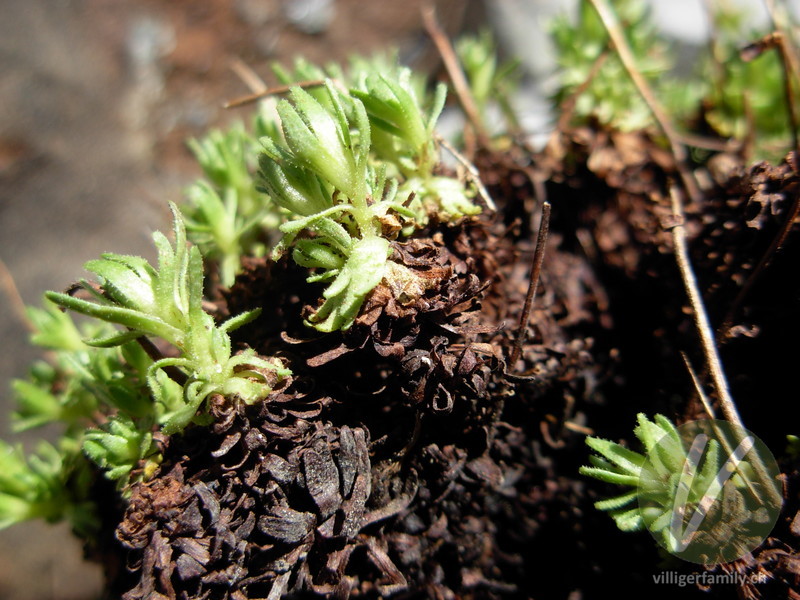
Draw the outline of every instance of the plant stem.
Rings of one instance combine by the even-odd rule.
[[[515,343],[509,363],[512,368],[518,360],[521,354],[534,298],[537,290],[544,257],[545,246],[549,231],[551,204],[545,200],[542,207],[542,214],[540,227],[538,232],[536,245],[529,276],[529,285],[521,315]]]
[[[143,335],[136,340],[139,345],[153,362],[157,362],[165,357],[150,339]],[[185,386],[188,380],[188,378],[186,374],[175,366],[168,366],[163,369],[171,379],[179,385]]]
[[[665,136],[669,144],[676,163],[676,168],[686,189],[688,195],[692,202],[698,202],[701,198],[699,187],[693,175],[686,166],[688,154],[670,120],[660,105],[645,79],[637,68],[635,59],[622,30],[607,0],[589,0],[597,12],[607,31],[621,61]]]
[[[325,86],[325,80],[310,80],[295,83],[288,85],[282,85],[270,88],[243,96],[229,101],[223,104],[223,108],[228,109],[241,107],[258,101],[268,96],[285,94],[290,92],[292,88],[299,87],[304,89],[307,88]]]
[[[465,169],[469,179],[475,186],[479,195],[483,200],[489,210],[495,212],[497,209],[495,204],[482,181],[480,173],[474,165],[445,139],[438,134],[434,134],[436,142],[446,149]]]
[[[0,259],[0,287],[5,293],[11,305],[12,310],[28,331],[32,333],[36,333],[36,328],[28,317],[25,308],[25,303],[20,294],[19,290],[11,273],[2,259]]]
[[[433,7],[428,5],[422,12],[424,25],[440,54],[463,110],[474,130],[480,146],[488,148],[490,144],[490,139],[486,131],[465,76],[459,64],[457,56],[449,40],[437,21]]]
[[[710,372],[719,400],[722,411],[726,419],[740,428],[744,427],[734,402],[730,394],[728,385],[715,342],[713,332],[691,264],[686,237],[683,208],[679,193],[675,186],[670,186],[670,195],[673,213],[676,222],[671,231],[673,240],[676,259],[690,303],[694,320],[699,334]]]

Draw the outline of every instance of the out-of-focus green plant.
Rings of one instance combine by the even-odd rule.
[[[265,254],[269,240],[268,232],[277,228],[280,218],[274,205],[256,192],[254,178],[257,167],[258,138],[269,133],[270,121],[260,112],[255,120],[254,133],[249,133],[240,122],[225,130],[213,130],[205,138],[189,140],[189,145],[206,177],[198,181],[187,190],[187,201],[182,207],[189,239],[199,246],[204,258],[218,262],[221,284],[230,286],[240,269],[241,256],[260,256]]]
[[[143,372],[152,361],[134,341],[112,348],[90,348],[81,339],[85,337],[108,337],[114,330],[108,323],[86,322],[79,328],[68,315],[46,299],[42,308],[27,308],[27,314],[34,331],[31,337],[33,343],[49,351],[49,360],[35,362],[27,379],[16,379],[11,383],[17,407],[11,422],[15,431],[25,431],[48,425],[61,426],[63,432],[56,446],[40,442],[35,452],[25,454],[20,448],[0,443],[0,529],[30,518],[42,518],[49,521],[68,520],[79,535],[88,538],[97,527],[94,507],[90,498],[90,488],[94,475],[88,458],[107,470],[107,475],[123,488],[131,479],[131,471],[140,467],[138,479],[159,462],[158,448],[152,442],[150,408],[152,403],[146,391]],[[90,438],[102,439],[102,435],[118,418],[137,425],[136,439],[142,440],[133,452],[107,460],[91,450]]]
[[[175,206],[175,247],[159,232],[153,236],[160,255],[157,270],[141,257],[107,254],[85,266],[100,278],[100,289],[85,281],[82,287],[94,300],[49,291],[44,309],[29,309],[29,317],[36,330],[32,341],[55,352],[53,361],[36,363],[28,379],[13,382],[18,407],[14,417],[17,431],[57,422],[66,428],[61,446],[79,449],[123,489],[135,471],[137,478],[148,478],[160,463],[160,451],[153,434],[160,430],[164,436],[180,432],[191,423],[208,423],[208,414],[202,403],[216,393],[250,405],[265,399],[274,385],[291,373],[278,360],[259,357],[251,349],[234,354],[229,333],[257,316],[257,311],[239,315],[219,325],[202,308],[203,272],[199,249],[187,246],[184,225]],[[32,475],[26,480],[46,489],[40,479],[49,473],[48,485],[54,486],[63,464],[53,460],[55,450],[44,450],[42,459],[30,465]],[[15,490],[5,524],[28,515],[42,515],[51,500],[38,502],[38,508],[22,511],[22,491]],[[151,358],[139,342],[148,337],[159,338],[175,347],[178,357]],[[98,319],[80,330],[56,305]],[[27,468],[25,461],[14,459],[17,472]],[[67,462],[73,467],[83,455],[79,453]],[[33,490],[28,496],[37,498],[45,492]],[[112,328],[112,324],[123,325],[123,331]]]
[[[714,10],[715,35],[713,42],[713,58],[705,64],[701,73],[707,83],[707,91],[704,97],[706,119],[721,136],[742,140],[753,139],[753,159],[780,160],[788,149],[787,142],[790,138],[790,114],[785,95],[785,70],[779,47],[765,48],[749,57],[743,51],[746,42],[759,40],[769,32],[749,30],[745,25],[746,15],[727,5]],[[791,38],[783,40],[788,44],[794,44]],[[798,102],[795,91],[793,102]]]
[[[80,451],[80,446],[66,437],[58,447],[42,442],[34,452],[26,453],[19,447],[13,447],[0,440],[0,529],[26,520],[39,518],[51,522],[67,519],[76,532],[83,537],[90,537],[97,529],[98,523],[94,505],[89,499],[89,489],[92,478],[86,461]]]
[[[477,35],[465,35],[457,40],[456,49],[484,127],[489,126],[489,110],[493,103],[497,105],[510,128],[515,129],[519,128],[515,110],[512,106],[512,97],[517,92],[520,75],[520,60],[499,62],[496,39],[488,29]]]
[[[176,207],[172,206],[175,217],[175,245],[171,245],[161,233],[153,234],[160,258],[155,269],[144,258],[107,253],[85,266],[100,279],[100,287],[84,281],[81,288],[93,299],[89,300],[62,293],[48,292],[43,308],[29,308],[26,313],[33,328],[32,342],[50,351],[49,360],[35,363],[28,378],[12,382],[17,407],[12,424],[18,432],[56,423],[64,429],[58,445],[40,444],[36,452],[27,454],[0,441],[0,529],[29,518],[68,519],[79,534],[88,538],[97,526],[94,506],[89,495],[94,473],[91,462],[124,492],[131,482],[149,478],[162,461],[157,437],[179,433],[191,423],[208,424],[210,418],[203,401],[215,393],[249,405],[266,399],[274,385],[291,374],[279,360],[258,356],[250,349],[234,354],[229,333],[257,316],[257,311],[236,316],[219,325],[202,309],[203,265],[197,246],[187,246],[184,224]],[[146,338],[157,338],[175,347],[177,357],[160,358],[149,355],[145,347],[155,348]],[[78,326],[59,306],[97,319]]]
[[[786,153],[791,124],[785,91],[785,69],[778,47],[772,47],[744,58],[741,52],[747,41],[760,40],[769,32],[746,31],[746,15],[728,3],[712,4],[714,29],[712,53],[701,54],[694,72],[678,76],[671,74],[673,60],[670,47],[656,29],[648,14],[647,5],[643,0],[620,0],[612,4],[638,68],[676,128],[692,130],[703,114],[706,121],[720,136],[753,141],[753,158],[778,160]],[[553,20],[551,31],[558,55],[560,84],[556,99],[560,104],[584,84],[586,88],[577,98],[574,111],[577,120],[595,119],[600,124],[623,131],[646,129],[654,124],[653,116],[609,41],[609,37],[600,18],[588,0],[580,0],[578,20],[574,22],[566,15]],[[784,43],[794,44],[793,40],[785,38]]]
[[[69,316],[46,299],[43,308],[28,308],[28,316],[36,331],[32,336],[33,342],[52,351],[54,355],[50,362],[40,361],[35,363],[28,378],[14,380],[12,384],[17,406],[13,421],[14,430],[21,431],[56,423],[64,427],[64,440],[71,440],[79,449],[82,445],[89,456],[107,471],[108,477],[119,481],[120,486],[126,485],[131,471],[143,461],[149,461],[151,470],[158,461],[158,451],[152,439],[151,430],[156,420],[154,407],[145,382],[146,371],[152,361],[136,342],[127,342],[113,348],[91,348],[82,341],[82,337],[104,339],[113,336],[115,330],[107,323],[86,323],[80,332]],[[113,431],[118,430],[120,422],[138,429],[136,435],[131,434],[131,449],[123,455],[117,449],[106,457],[98,451],[106,439],[113,447]],[[86,443],[93,438],[93,444]]]
[[[575,116],[579,119],[595,118],[601,124],[624,131],[648,128],[654,123],[651,113],[635,86],[619,57],[611,46],[608,34],[599,16],[588,0],[580,0],[576,22],[565,15],[558,16],[551,24],[551,35],[556,48],[559,67],[559,89],[555,100],[560,103],[589,81],[587,88],[578,97],[575,106]],[[636,60],[637,68],[655,89],[660,89],[667,73],[672,66],[667,43],[657,32],[648,12],[646,3],[641,0],[620,0],[613,3],[618,19],[622,25]],[[591,76],[597,60],[603,61],[600,68]]]

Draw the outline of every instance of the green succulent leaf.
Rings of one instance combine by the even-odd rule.
[[[426,120],[421,112],[418,100],[409,84],[410,72],[405,68],[397,80],[378,73],[368,75],[364,82],[364,90],[354,89],[351,93],[363,103],[372,124],[406,141],[412,148],[419,149],[431,141]]]
[[[593,477],[599,480],[620,485],[634,486],[638,485],[639,479],[637,475],[631,475],[612,471],[600,468],[584,466],[579,469],[580,474]]]
[[[638,494],[635,490],[625,494],[599,501],[595,503],[595,508],[604,511],[608,511],[617,510],[629,504],[638,500]]]
[[[352,325],[365,298],[380,282],[386,271],[386,264],[390,249],[388,241],[382,238],[367,238],[356,243],[352,249],[347,261],[331,284],[323,294],[325,301],[318,311],[308,319],[318,330],[327,332],[348,328]]]
[[[349,131],[349,125],[339,109],[332,114],[307,92],[301,88],[294,88],[291,93],[292,102],[283,99],[278,105],[278,112],[280,116],[287,145],[293,156],[300,164],[310,171],[319,175],[328,183],[351,199],[364,198],[363,187],[366,174],[363,169],[367,165],[359,159],[359,155],[352,142]],[[336,93],[329,82],[328,91],[332,101],[336,98]],[[361,142],[368,145],[368,139]]]
[[[104,283],[104,291],[115,303],[121,306],[145,312],[154,312],[156,308],[156,300],[154,294],[153,281],[158,275],[147,261],[141,257],[120,255],[108,253],[102,255],[102,259],[89,261],[85,265],[85,269],[96,274]]]
[[[600,454],[615,465],[620,468],[623,472],[638,476],[645,461],[645,457],[642,455],[610,441],[592,437],[587,437],[586,442],[588,446]]]
[[[373,65],[359,64],[353,77],[356,83],[347,93],[329,79],[312,93],[297,87],[276,107],[281,120],[283,140],[270,136],[262,140],[264,151],[260,159],[260,189],[287,213],[287,221],[278,227],[284,235],[271,254],[276,261],[289,248],[296,263],[311,270],[308,282],[327,282],[320,308],[307,319],[307,324],[323,332],[351,327],[368,293],[386,276],[392,277],[397,270],[386,270],[390,241],[384,234],[386,223],[391,235],[408,234],[428,223],[429,213],[436,213],[440,221],[480,213],[463,181],[433,173],[439,160],[433,129],[444,104],[446,88],[439,85],[428,110],[423,109],[422,90],[408,69],[395,66],[381,71]]]
[[[229,333],[257,319],[261,314],[261,308],[245,312],[230,318],[218,327],[221,332]]]
[[[307,268],[324,269],[325,271],[338,273],[340,269],[344,266],[346,259],[341,253],[326,242],[313,239],[303,239],[296,242],[293,252],[293,260],[300,265]]]
[[[46,292],[47,299],[63,307],[85,315],[131,328],[139,335],[146,333],[157,336],[179,345],[182,341],[181,329],[174,327],[157,317],[144,314],[138,310],[108,305],[103,305],[73,297],[67,294],[52,292]],[[109,340],[116,340],[120,344],[127,340],[125,335],[121,337],[106,337],[87,339],[83,343],[100,347],[108,347],[110,344]]]
[[[673,423],[660,414],[650,421],[644,414],[639,414],[634,432],[645,448],[651,461],[661,459],[654,470],[660,474],[656,479],[652,477],[653,469],[646,471],[643,468],[647,459],[644,455],[607,440],[588,436],[585,443],[598,454],[589,456],[592,466],[581,467],[579,471],[582,475],[589,476],[608,483],[635,488],[620,495],[599,501],[595,505],[598,510],[607,511],[622,531],[635,531],[643,528],[645,523],[640,506],[643,498],[659,506],[668,507],[667,512],[671,514],[672,503],[686,456],[679,434]],[[654,520],[649,520],[651,530],[654,526]],[[628,507],[635,502],[635,507]],[[655,523],[662,523],[656,518]]]
[[[641,530],[644,526],[644,521],[637,507],[629,510],[618,512],[611,512],[610,514],[621,531],[629,532]]]
[[[262,140],[265,152],[260,159],[260,188],[267,193],[277,205],[295,215],[309,217],[326,210],[332,207],[331,187],[322,180],[319,175],[301,165],[293,155],[278,146],[268,137]]]

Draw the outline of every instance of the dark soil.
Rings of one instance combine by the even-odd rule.
[[[318,293],[292,263],[248,259],[234,287],[218,293],[220,317],[261,306],[265,314],[237,336],[237,343],[289,360],[295,375],[261,407],[246,408],[218,398],[214,431],[192,431],[169,441],[159,477],[137,487],[116,535],[128,551],[130,573],[112,582],[123,598],[247,598],[333,594],[337,597],[458,598],[509,598],[674,597],[674,586],[655,585],[653,577],[666,569],[688,575],[703,568],[662,556],[648,534],[624,534],[591,505],[609,490],[577,475],[587,458],[586,433],[630,441],[636,413],[662,413],[681,420],[703,418],[681,352],[702,373],[704,363],[672,249],[668,185],[677,178],[671,156],[645,136],[582,130],[561,132],[544,153],[483,151],[475,158],[499,212],[451,226],[435,226],[395,248],[394,258],[426,279],[426,292],[416,299],[381,285],[372,293],[353,327],[345,333],[312,336],[301,317],[317,303]],[[714,570],[765,575],[765,585],[711,587],[711,597],[779,598],[800,591],[798,464],[782,451],[798,410],[783,398],[792,387],[798,322],[797,237],[794,225],[767,262],[762,260],[791,219],[800,186],[795,164],[743,166],[737,158],[722,155],[694,169],[703,186],[703,204],[686,206],[686,224],[695,268],[743,419],[784,461],[787,501],[775,532],[754,554]],[[509,364],[526,292],[543,196],[553,204],[553,219],[541,281],[519,361]],[[679,589],[682,596],[709,595],[692,586]]]

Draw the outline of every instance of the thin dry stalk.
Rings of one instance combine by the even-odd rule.
[[[138,344],[154,363],[164,358],[164,355],[152,341],[145,336],[141,336],[135,339]],[[188,380],[187,375],[177,367],[173,365],[169,365],[163,368],[164,372],[175,382],[179,385],[185,386]],[[132,331],[129,327],[127,331]]]
[[[734,425],[742,436],[746,432],[735,404],[730,394],[720,358],[714,340],[708,317],[690,261],[684,223],[683,207],[679,192],[674,185],[670,187],[670,194],[674,218],[676,223],[672,230],[676,258],[690,302],[695,323],[701,338],[702,347],[723,414],[728,422]],[[773,481],[770,477],[761,457],[756,451],[751,458],[754,469],[771,501],[779,505],[782,501],[779,493],[772,485]],[[749,488],[756,498],[760,497],[755,491],[749,480],[745,477]],[[696,377],[687,362],[694,381]],[[724,441],[725,436],[718,435],[719,441]],[[727,453],[732,454],[732,448],[726,447]],[[699,380],[694,385],[700,390]],[[701,400],[705,395],[701,393]]]
[[[35,333],[36,329],[30,320],[27,315],[25,303],[21,296],[12,274],[8,269],[4,261],[0,258],[0,286],[4,291],[12,310],[19,320],[26,328],[30,332]]]
[[[609,49],[605,48],[597,57],[594,61],[586,78],[558,107],[559,117],[555,127],[550,135],[547,146],[557,156],[563,155],[565,151],[562,144],[562,136],[567,129],[573,116],[578,99],[589,87],[610,55]]]
[[[733,139],[724,140],[686,132],[682,132],[679,136],[682,144],[699,149],[710,150],[716,152],[735,152],[739,150],[741,145],[739,142]]]
[[[243,96],[227,102],[222,107],[227,109],[236,108],[250,104],[269,96],[285,94],[291,91],[291,89],[297,87],[304,88],[318,87],[326,84],[324,80],[309,80],[287,85],[277,86]]]
[[[729,456],[733,456],[735,450],[731,446],[726,435],[721,430],[717,425],[715,412],[709,398],[703,389],[700,380],[687,355],[682,352],[681,354],[694,386],[703,406],[712,422],[712,428],[715,432],[717,441],[721,443],[725,452]],[[741,463],[736,468],[745,484],[753,497],[757,499],[761,497],[749,477],[740,469]],[[758,463],[756,467],[759,476],[766,481],[766,490],[772,490],[764,465],[759,456],[757,456],[750,461]]]
[[[725,418],[736,426],[743,428],[743,424],[731,395],[718,352],[710,323],[690,260],[684,222],[684,213],[679,191],[674,186],[670,186],[670,196],[675,224],[671,229],[676,259],[690,303],[695,324],[698,331],[709,371]]]
[[[479,171],[474,165],[443,137],[436,133],[433,133],[437,143],[446,149],[465,169],[467,178],[475,185],[479,195],[484,201],[488,209],[492,211],[497,211],[496,206],[488,191],[482,181]]]
[[[715,419],[717,418],[713,407],[708,396],[702,387],[700,380],[687,355],[685,352],[681,352],[681,355],[687,370],[692,380],[693,385],[704,409],[710,419]]]
[[[542,206],[542,215],[534,254],[529,275],[529,285],[525,300],[514,346],[509,363],[513,367],[519,359],[525,339],[525,335],[529,321],[533,303],[537,290],[544,257],[546,242],[549,232],[551,204],[545,200]]]
[[[426,30],[431,38],[440,54],[457,96],[459,102],[467,118],[475,133],[479,145],[486,148],[490,146],[490,139],[486,131],[465,76],[452,45],[436,19],[435,10],[431,5],[422,9],[423,22]]]
[[[784,68],[784,92],[786,100],[792,134],[793,148],[794,152],[800,152],[800,139],[798,136],[798,121],[797,108],[794,99],[794,94],[792,90],[791,74],[793,57],[790,51],[791,45],[783,34],[781,34],[778,42],[782,64]],[[795,79],[796,85],[800,84],[800,80]]]
[[[250,90],[253,93],[260,93],[267,90],[268,86],[254,70],[242,60],[238,58],[233,58],[230,64],[230,67],[234,72]]]
[[[701,195],[698,184],[686,164],[688,156],[686,149],[680,141],[680,136],[663,110],[642,74],[637,68],[635,59],[622,30],[607,0],[589,0],[597,12],[607,31],[612,43],[618,54],[622,63],[657,122],[668,142],[675,160],[677,169],[688,196],[693,203],[701,201]]]
[[[610,55],[610,49],[606,47],[597,57],[594,61],[586,78],[560,105],[558,109],[559,116],[553,136],[566,129],[573,116],[577,102],[580,97],[589,87],[600,71]]]

